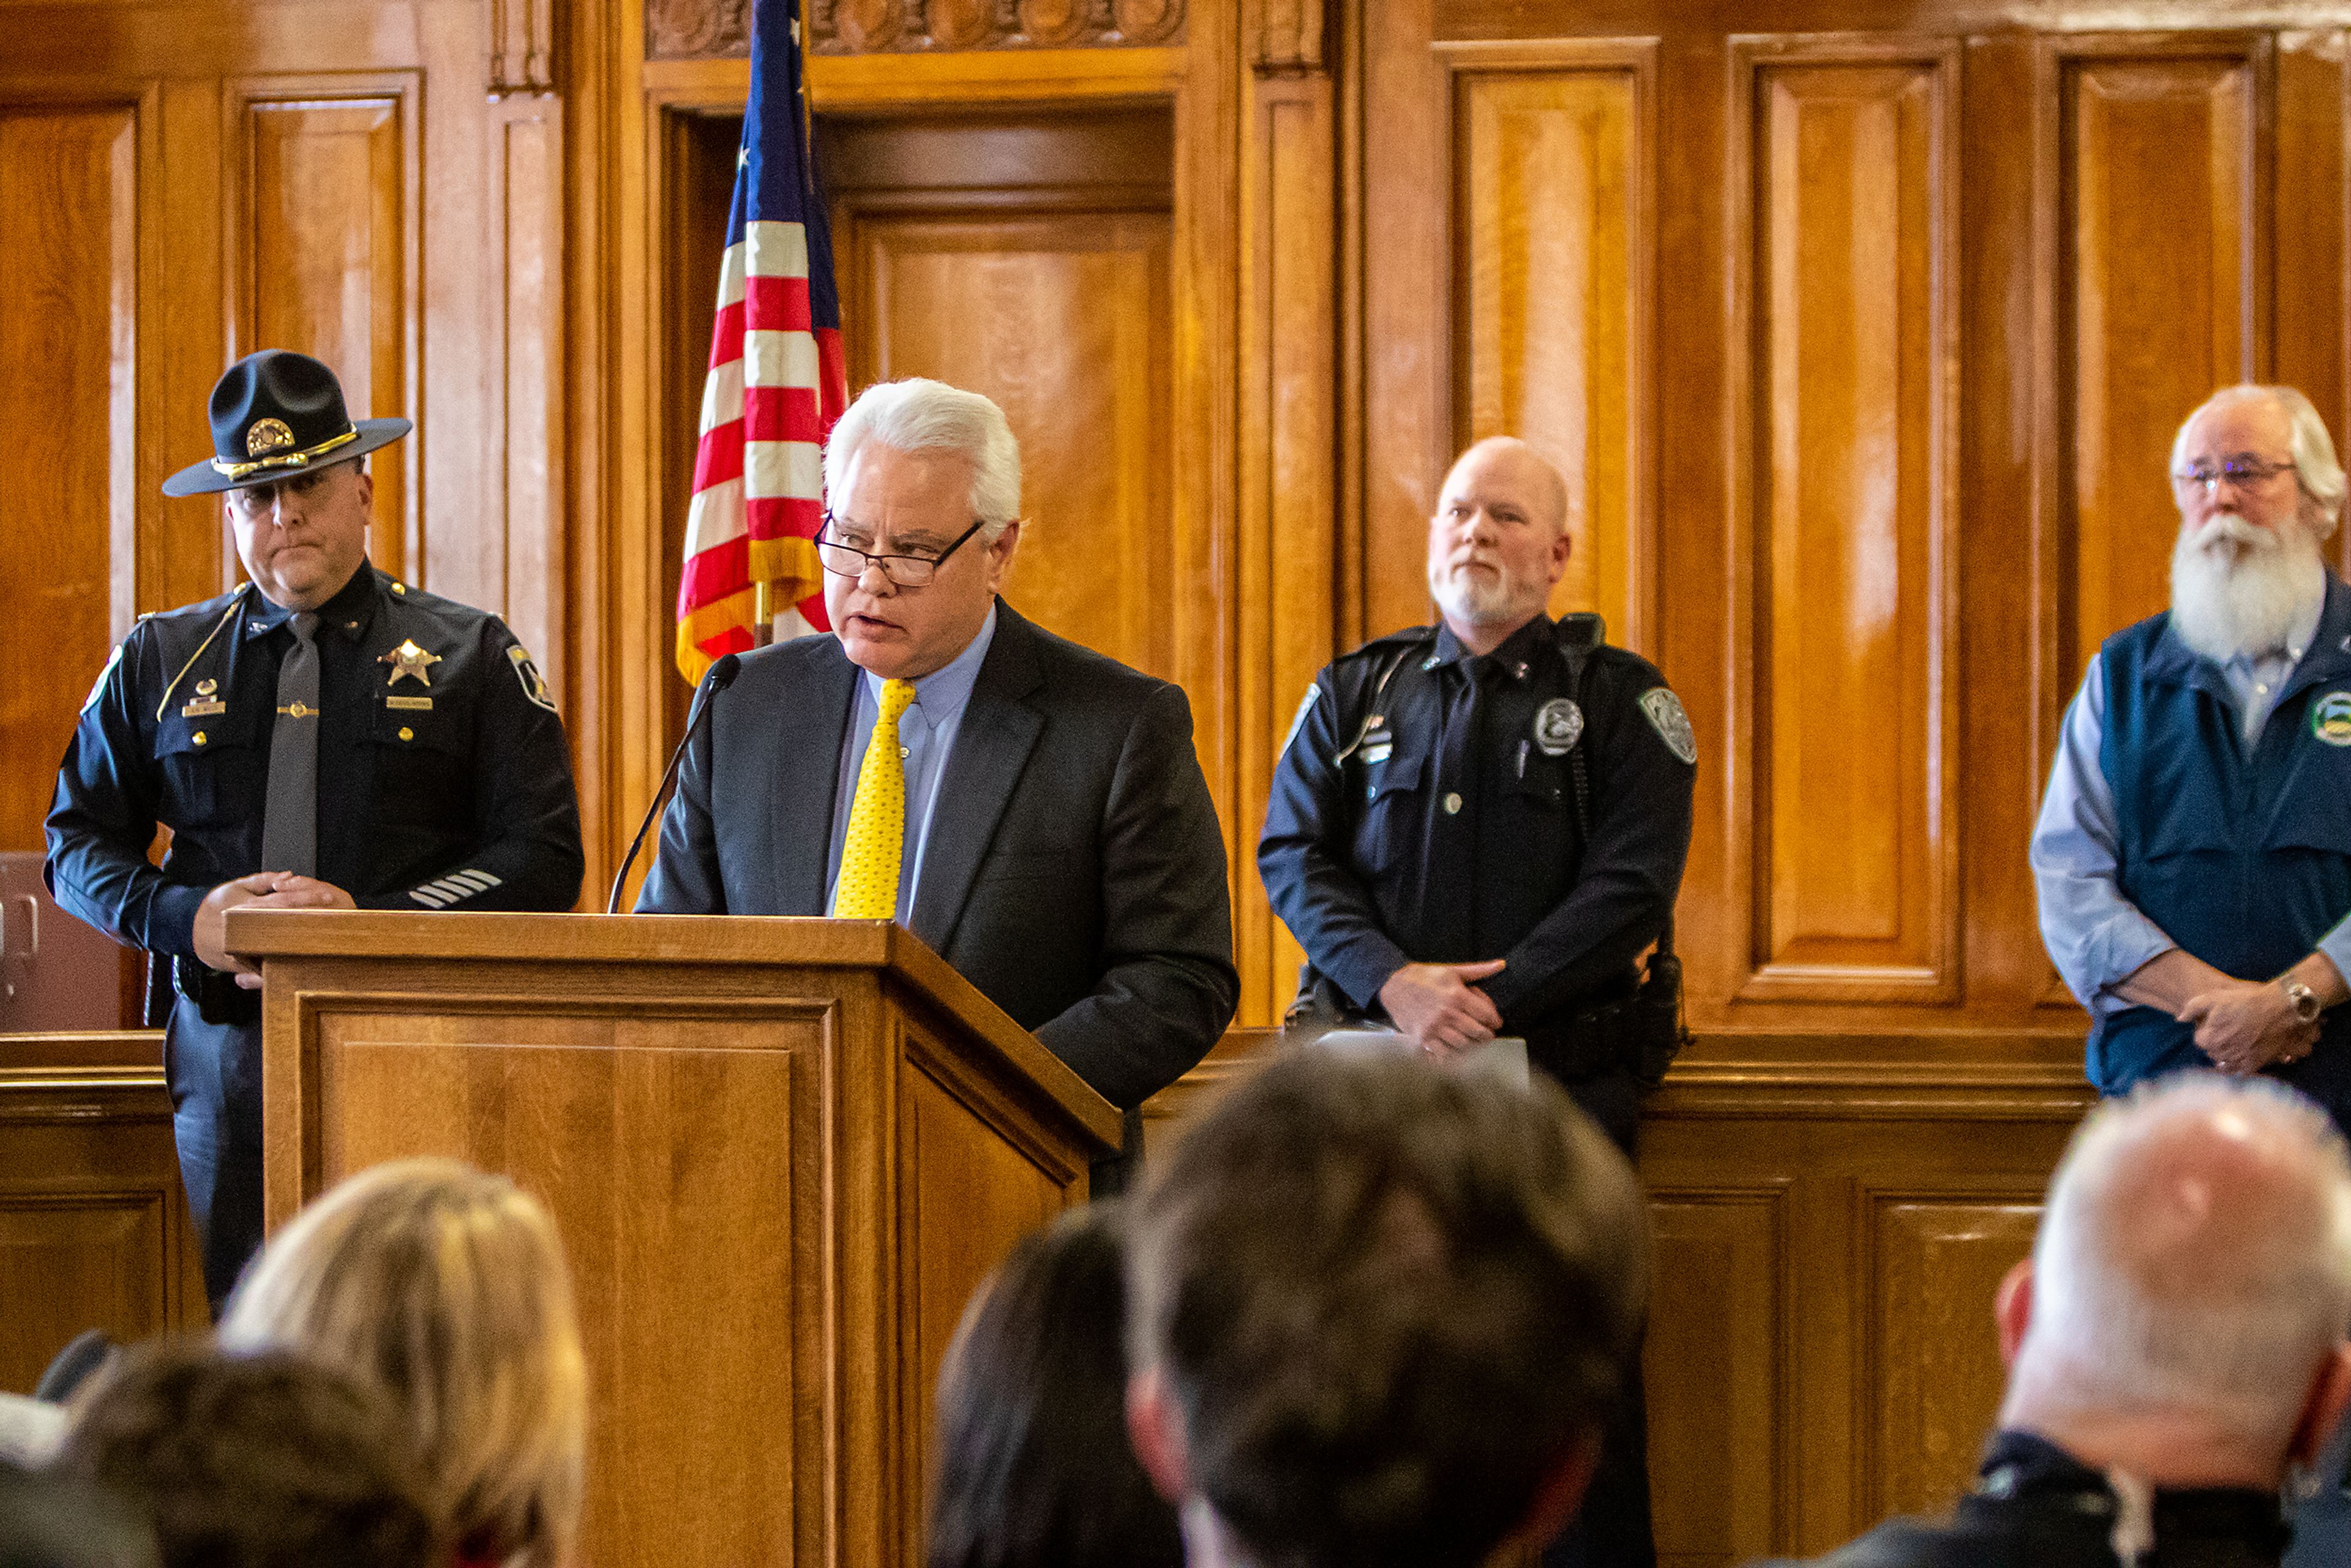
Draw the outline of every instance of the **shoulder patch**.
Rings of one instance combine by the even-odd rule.
[[[1320,681],[1311,684],[1296,710],[1285,736],[1280,753],[1285,754],[1301,728],[1306,719],[1314,707],[1321,695]]]
[[[507,649],[507,655],[517,675],[528,700],[551,713],[559,712],[544,680],[527,649],[517,643]]]
[[[1659,685],[1644,693],[1638,700],[1640,707],[1669,750],[1685,764],[1696,765],[1697,748],[1693,729],[1678,699],[1670,689]]]
[[[97,677],[80,710],[85,714],[98,703],[105,688],[108,680],[120,664],[127,639],[115,645],[107,662]]]

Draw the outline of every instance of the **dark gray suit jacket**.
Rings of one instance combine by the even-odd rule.
[[[941,778],[914,907],[901,922],[1114,1104],[1131,1108],[1196,1064],[1231,1020],[1238,1000],[1223,838],[1192,744],[1189,707],[1183,691],[1037,628],[998,600],[998,622]],[[859,674],[832,636],[810,636],[747,653],[686,752],[637,912],[822,915],[840,760]]]

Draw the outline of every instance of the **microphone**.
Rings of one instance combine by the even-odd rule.
[[[605,914],[617,914],[627,875],[643,845],[643,839],[661,811],[681,766],[684,752],[718,694],[724,691],[739,674],[741,660],[737,653],[722,654],[712,665],[680,742],[673,752],[657,790],[611,884]]]

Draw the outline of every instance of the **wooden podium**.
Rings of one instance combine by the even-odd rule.
[[[230,949],[264,965],[266,1213],[272,1230],[344,1175],[398,1155],[448,1154],[509,1176],[550,1207],[569,1253],[591,1376],[590,1471],[581,1561],[590,1568],[779,1565],[915,1568],[935,1375],[969,1292],[1019,1237],[1085,1196],[1090,1160],[1117,1148],[1116,1111],[906,931],[885,923],[768,918],[234,911],[227,918]]]

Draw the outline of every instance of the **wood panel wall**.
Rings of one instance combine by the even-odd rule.
[[[199,1253],[187,1211],[172,1143],[171,1104],[163,1088],[158,1034],[17,1036],[0,1043],[0,1390],[28,1394],[50,1361],[76,1334],[96,1327],[126,1343],[175,1329],[199,1329],[208,1322]]]
[[[1698,826],[1679,916],[1698,1046],[1653,1110],[1647,1156],[1664,1258],[1651,1354],[1661,1541],[1683,1563],[1824,1546],[1886,1511],[1949,1497],[1998,1394],[1983,1295],[2029,1235],[2037,1187],[2079,1109],[2079,1019],[2041,950],[2023,848],[2064,706],[2099,638],[2162,602],[2173,517],[2160,472],[2175,424],[2213,385],[2247,377],[2293,382],[2351,434],[2346,205],[2351,5],[2166,0],[2085,16],[2054,0],[1262,0],[1090,9],[932,3],[828,7],[811,94],[840,153],[838,251],[858,376],[927,369],[998,390],[1025,427],[1038,518],[1012,591],[1050,623],[1185,685],[1230,852],[1245,1025],[1278,1016],[1297,956],[1257,886],[1251,851],[1284,726],[1316,667],[1364,637],[1426,619],[1423,532],[1449,456],[1483,434],[1525,434],[1569,475],[1576,549],[1554,608],[1594,607],[1684,695],[1701,744]],[[216,509],[155,495],[163,474],[205,451],[203,398],[225,360],[280,331],[334,347],[357,402],[421,421],[381,472],[377,558],[441,591],[508,612],[567,706],[599,886],[646,805],[684,710],[669,622],[716,244],[707,226],[746,88],[740,0],[365,0],[359,11],[286,0],[259,29],[224,0],[135,19],[97,0],[41,7],[0,70],[0,484],[55,523],[0,548],[0,591],[42,612],[0,681],[0,847],[31,847],[66,725],[131,614],[217,592],[234,575]]]

